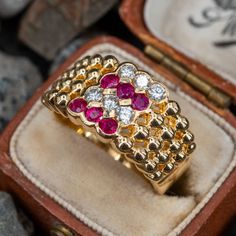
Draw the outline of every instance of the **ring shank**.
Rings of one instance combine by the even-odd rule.
[[[125,154],[121,153],[114,149],[112,145],[109,144],[111,143],[104,143],[101,141],[99,139],[94,133],[87,131],[81,126],[77,126],[70,122],[69,120],[62,117],[55,113],[55,114],[57,118],[62,124],[67,126],[73,129],[77,134],[82,136],[105,151],[116,161],[121,163],[122,165],[138,174],[138,175],[142,176],[142,173],[135,168],[135,165],[127,160],[125,156]],[[189,158],[185,160],[185,161],[179,169],[167,176],[168,177],[161,180],[163,181],[157,182],[151,182],[153,187],[155,191],[161,194],[165,193],[170,187],[173,183],[177,181],[182,174],[186,171],[190,164],[190,158]],[[145,180],[149,183],[151,183],[146,178]]]
[[[195,148],[194,137],[192,133],[188,130],[189,126],[188,120],[180,114],[180,106],[174,101],[169,100],[168,90],[146,72],[137,69],[135,65],[131,63],[119,63],[115,57],[109,55],[104,57],[97,55],[86,57],[76,62],[62,75],[42,97],[42,103],[56,114],[59,119],[71,127],[78,133],[94,143],[104,150],[117,161],[121,162],[126,167],[134,170],[140,175],[144,176],[147,181],[152,184],[154,188],[159,194],[163,194],[183,173],[189,165],[190,155]],[[150,87],[145,89],[141,89],[135,86],[134,80],[123,77],[119,72],[120,68],[124,67],[134,68],[137,78],[148,76]],[[109,120],[115,122],[116,126],[115,132],[108,134],[101,132],[100,121]],[[120,110],[116,109],[108,113],[104,105],[105,96],[118,100],[118,106]],[[118,96],[118,85],[125,85],[128,89],[127,84],[133,89],[134,97],[130,98],[122,97],[124,95],[120,91],[121,97]],[[102,87],[102,79],[111,76],[114,82],[117,77],[120,82],[113,88]],[[93,108],[97,113],[101,112],[101,120],[92,121],[87,119],[86,116]],[[75,100],[80,100],[80,106],[85,106],[84,110],[74,112],[68,108]],[[131,118],[127,124],[119,118],[125,110],[125,118],[131,110]],[[99,99],[96,101],[89,98],[92,94],[97,94],[93,91],[102,91]],[[160,92],[162,96],[160,101],[158,95]],[[143,101],[141,103],[137,102],[139,98]],[[149,95],[154,93],[155,97]],[[143,105],[146,109],[141,109]],[[135,97],[136,101],[131,100]]]

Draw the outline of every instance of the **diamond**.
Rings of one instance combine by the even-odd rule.
[[[158,84],[152,84],[149,90],[148,89],[148,93],[151,99],[152,98],[154,100],[158,101],[158,102],[162,100],[166,97],[166,91],[164,87],[162,85]]]
[[[111,118],[106,118],[108,119],[103,119],[99,121],[99,126],[100,128],[105,134],[109,134],[110,135],[115,133],[118,127],[118,125],[117,121]]]
[[[121,99],[125,99],[132,98],[134,94],[135,93],[134,88],[130,83],[120,83],[119,85],[118,83],[117,90],[117,96]]]
[[[100,88],[95,87],[97,88],[90,88],[86,90],[85,95],[86,96],[84,96],[88,103],[89,102],[94,101],[98,102],[101,101],[102,97],[102,89]]]
[[[150,75],[149,75],[145,72],[140,72],[138,73],[137,73],[134,80],[134,84],[136,88],[145,90],[146,89],[148,88],[148,85],[151,79]]]
[[[111,112],[109,111],[115,110],[118,106],[118,98],[116,96],[112,95],[105,95],[103,99],[103,105],[106,111]]]
[[[149,99],[143,94],[135,94],[132,99],[132,108],[136,110],[141,111],[147,109],[147,108],[149,105]]]
[[[68,107],[72,112],[79,113],[85,111],[87,107],[87,103],[84,99],[80,98],[76,98],[74,99],[69,103]]]
[[[101,80],[101,87],[105,89],[106,88],[116,88],[116,87],[118,84],[120,79],[118,78],[120,77],[114,74],[108,74],[104,76]]]
[[[100,107],[92,107],[88,109],[87,109],[85,113],[85,115],[88,121],[93,122],[97,122],[99,121],[103,114],[103,109]]]
[[[125,64],[121,65],[118,71],[118,74],[121,78],[134,79],[136,71],[137,71],[136,67],[132,64],[128,63],[123,63]]]
[[[119,107],[117,110],[118,115],[118,119],[124,123],[125,124],[129,124],[132,120],[134,116],[134,112],[132,108],[128,107],[124,107],[126,106],[122,107]]]

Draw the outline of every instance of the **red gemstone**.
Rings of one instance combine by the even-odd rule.
[[[87,107],[87,103],[84,99],[80,98],[76,98],[74,99],[70,102],[68,106],[71,111],[77,113],[79,113],[85,111]]]
[[[116,87],[118,84],[120,79],[117,75],[113,74],[108,74],[104,76],[103,77],[101,80],[101,87],[105,89],[108,88],[116,88]]]
[[[120,83],[119,85],[118,83],[117,90],[117,96],[121,99],[125,99],[132,98],[134,95],[135,91],[133,86],[129,83]]]
[[[111,118],[106,118],[108,119],[103,119],[99,121],[99,126],[102,131],[106,134],[109,134],[110,135],[115,133],[117,129],[118,125],[117,121]]]
[[[135,94],[132,99],[132,107],[133,109],[141,111],[141,110],[145,110],[149,105],[149,99],[143,94]]]
[[[88,121],[93,122],[97,122],[99,121],[103,114],[103,109],[100,107],[92,107],[90,108],[85,111],[85,115]]]

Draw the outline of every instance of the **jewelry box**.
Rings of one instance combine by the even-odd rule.
[[[34,220],[39,225],[44,229],[46,235],[148,235],[218,235],[236,211],[236,173],[235,169],[236,161],[235,147],[236,139],[236,119],[231,110],[235,103],[236,88],[234,78],[223,63],[221,67],[205,63],[209,58],[193,56],[186,49],[181,51],[182,45],[176,46],[166,35],[157,39],[147,28],[147,21],[150,27],[150,16],[156,23],[156,13],[151,13],[152,8],[158,11],[164,20],[169,15],[168,11],[164,16],[164,7],[170,7],[171,1],[162,2],[156,1],[144,1],[124,0],[119,11],[123,20],[130,28],[143,42],[145,46],[145,53],[133,46],[117,38],[105,36],[97,38],[86,44],[66,60],[35,94],[7,127],[0,139],[0,188],[9,192]],[[40,98],[46,89],[71,65],[78,59],[89,54],[114,55],[121,61],[130,61],[151,74],[159,78],[170,89],[170,96],[180,104],[183,114],[187,114],[191,124],[191,128],[195,136],[197,147],[193,155],[190,168],[172,188],[174,195],[156,195],[144,179],[115,161],[105,152],[98,147],[79,135],[71,128],[63,124],[41,104]],[[195,19],[194,13],[189,12],[191,18]],[[153,32],[158,32],[158,25],[154,24],[156,28]],[[199,3],[199,10],[204,9]],[[201,36],[197,32],[194,37]],[[223,70],[228,71],[226,76]],[[205,94],[202,90],[210,92]],[[227,57],[222,61],[227,62]],[[232,49],[228,52],[233,53]],[[149,17],[146,11],[150,13]]]

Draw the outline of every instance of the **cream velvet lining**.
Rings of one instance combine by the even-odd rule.
[[[218,47],[214,46],[214,42],[231,41],[236,41],[236,35],[231,36],[227,34],[222,33],[226,26],[229,24],[231,15],[235,10],[225,10],[217,5],[214,0],[153,0],[146,0],[144,12],[144,16],[145,22],[149,30],[157,37],[167,42],[174,47],[189,56],[201,62],[208,67],[233,83],[236,84],[236,75],[235,64],[236,48],[235,44],[227,47]],[[217,20],[210,23],[203,17],[203,11],[210,8],[213,9],[208,11],[211,18],[218,17],[222,20]],[[194,27],[189,22],[189,17],[193,18],[194,22],[204,25],[204,27]]]
[[[95,230],[103,235],[150,235],[178,235],[196,215],[218,189],[234,167],[236,162],[235,147],[236,131],[221,118],[183,93],[176,87],[166,81],[165,84],[171,88],[170,96],[178,101],[182,108],[182,112],[188,116],[191,124],[191,129],[195,135],[197,146],[190,168],[175,187],[180,196],[160,196],[154,193],[151,186],[144,179],[113,160],[105,152],[78,135],[74,131],[58,122],[53,114],[41,105],[38,101],[16,130],[11,140],[10,153],[12,159],[22,173],[38,187],[76,217]],[[104,43],[93,47],[86,54],[92,54],[96,53],[116,55],[122,61],[132,61],[140,67],[158,77],[156,73],[136,58],[124,51],[113,45]]]

